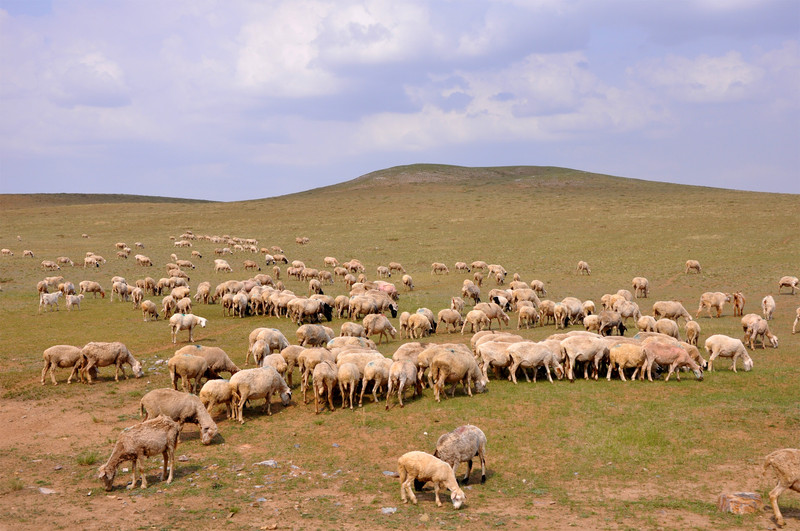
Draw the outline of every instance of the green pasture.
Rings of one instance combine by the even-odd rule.
[[[362,260],[372,280],[377,266],[399,261],[413,278],[416,290],[405,293],[397,276],[401,311],[445,308],[469,275],[454,271],[455,261],[498,263],[527,282],[540,278],[548,288],[546,298],[558,301],[567,296],[594,300],[629,285],[635,275],[650,279],[651,297],[637,301],[645,314],[656,300],[680,299],[693,316],[703,291],[742,291],[747,299],[744,313],[759,312],[760,298],[772,293],[778,306],[770,328],[779,338],[779,348],[753,351],[754,371],[731,373],[725,360],[700,383],[686,372],[680,382],[565,381],[528,383],[493,379],[486,394],[434,402],[431,391],[389,411],[365,398],[364,408],[316,414],[296,387],[290,408],[274,407],[270,418],[254,405],[246,410],[242,427],[217,415],[221,439],[205,448],[189,426],[177,451],[190,459],[178,464],[174,483],[166,487],[153,475],[158,459],[150,459],[151,489],[118,495],[153,504],[141,525],[212,528],[211,517],[231,529],[260,527],[283,521],[288,527],[472,528],[476,527],[629,529],[751,529],[767,523],[767,516],[718,514],[715,500],[722,491],[755,489],[765,497],[775,483],[759,476],[763,456],[778,448],[800,446],[800,338],[790,332],[800,295],[778,294],[778,279],[784,275],[800,276],[800,198],[795,195],[767,194],[656,183],[549,167],[466,168],[418,165],[380,171],[343,184],[287,196],[232,203],[115,197],[107,202],[95,196],[0,196],[0,246],[15,253],[0,258],[0,395],[6,408],[58,406],[95,436],[74,438],[45,457],[0,441],[0,456],[8,471],[0,476],[0,496],[14,497],[30,486],[51,485],[85,511],[88,523],[102,489],[93,472],[107,457],[119,430],[138,421],[138,400],[147,390],[170,385],[164,361],[189,340],[185,331],[174,346],[165,321],[146,322],[130,303],[109,302],[111,277],[164,277],[171,253],[194,262],[190,284],[250,278],[241,261],[254,258],[271,275],[260,254],[240,253],[226,256],[234,273],[214,274],[214,249],[223,245],[197,239],[191,249],[172,246],[183,232],[259,239],[259,247],[281,246],[289,258],[323,270],[323,257]],[[381,473],[394,470],[398,455],[416,449],[432,451],[438,435],[466,422],[480,426],[488,436],[488,482],[472,482],[464,509],[436,508],[431,494],[423,494],[417,507],[401,506],[398,481]],[[65,384],[68,370],[57,371],[59,386],[40,385],[41,351],[54,344],[82,345],[90,341],[122,341],[144,365],[146,377],[114,383],[112,369],[104,368],[96,385]],[[221,306],[194,304],[194,313],[208,318],[209,326],[195,332],[196,343],[222,347],[242,368],[250,330],[262,326],[276,327],[295,343],[294,325],[285,319],[223,317]],[[80,311],[38,313],[37,281],[58,273],[74,283],[96,279],[107,291],[106,299],[87,297]],[[728,305],[721,319],[700,316],[701,342],[711,334],[743,335],[739,320]],[[114,243],[142,241],[153,268],[117,258]],[[41,511],[32,521],[19,502],[8,516],[22,528],[42,521],[57,526],[58,512]],[[784,514],[800,523],[800,498],[791,492],[780,499]],[[54,273],[42,271],[40,261],[64,255],[77,264]],[[79,266],[88,250],[104,256],[108,263],[91,271]],[[551,325],[519,332],[537,341],[555,332]],[[297,294],[307,294],[307,284],[287,278],[282,264],[282,281]],[[703,274],[684,274],[684,262],[691,258],[701,262]],[[440,334],[429,341],[466,342],[470,336]],[[451,274],[431,276],[430,263],[445,262]],[[575,274],[579,259],[591,264],[591,277]],[[403,342],[399,337],[379,349],[388,356]],[[345,284],[323,287],[330,296],[347,293]],[[71,468],[72,474],[53,475],[51,463]],[[296,245],[296,236],[310,237],[309,245]],[[383,515],[382,507],[399,507],[395,514]],[[254,465],[273,458],[278,467]],[[179,522],[168,516],[183,506]],[[201,251],[203,259],[191,259],[190,250]],[[487,278],[482,295],[496,285]],[[23,249],[33,250],[35,258],[23,258]],[[252,196],[269,196],[267,187]],[[129,478],[119,473],[117,486]]]

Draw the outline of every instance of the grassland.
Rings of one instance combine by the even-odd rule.
[[[8,427],[0,443],[0,490],[10,527],[187,527],[245,529],[277,525],[293,528],[444,528],[753,529],[771,525],[766,515],[734,516],[716,512],[716,496],[723,491],[769,491],[772,479],[760,479],[760,459],[775,448],[800,445],[799,340],[789,332],[800,297],[777,293],[777,278],[797,273],[800,200],[796,195],[764,194],[664,184],[544,167],[468,168],[419,165],[382,170],[343,184],[282,197],[232,203],[164,202],[101,196],[74,201],[38,196],[0,196],[0,247],[13,249],[14,257],[0,257],[0,318],[0,412]],[[289,257],[321,269],[323,256],[361,259],[372,278],[377,265],[399,260],[413,277],[417,289],[400,297],[400,311],[426,306],[437,312],[459,291],[464,275],[430,276],[430,263],[480,260],[501,264],[527,281],[543,279],[553,301],[569,295],[597,301],[605,293],[627,288],[635,275],[651,279],[651,297],[638,303],[646,313],[654,300],[679,299],[693,314],[701,292],[742,290],[747,297],[746,312],[756,312],[761,297],[772,293],[779,305],[771,327],[780,339],[780,348],[755,351],[753,372],[733,374],[724,363],[701,382],[595,382],[518,384],[493,379],[487,394],[435,403],[429,390],[401,410],[367,404],[360,410],[315,415],[297,394],[290,408],[273,407],[272,418],[248,408],[243,427],[218,417],[222,439],[203,448],[192,426],[184,434],[175,482],[132,494],[119,489],[107,498],[93,476],[98,462],[104,461],[119,430],[137,421],[139,398],[148,390],[169,385],[163,363],[175,350],[164,322],[145,323],[129,304],[89,298],[80,312],[37,313],[36,282],[45,275],[38,262],[66,254],[77,262],[90,250],[108,258],[99,270],[63,269],[68,281],[97,280],[108,289],[112,275],[160,277],[171,253],[188,259],[189,250],[174,248],[170,239],[188,229],[196,233],[259,238],[260,246],[280,245]],[[406,450],[432,448],[439,434],[468,421],[481,427],[489,437],[489,481],[469,488],[465,510],[436,509],[431,495],[423,495],[417,507],[400,506],[396,480],[383,475]],[[57,343],[81,345],[91,341],[123,340],[146,367],[146,379],[115,382],[106,368],[96,386],[64,385],[39,385],[42,349]],[[199,343],[223,347],[239,365],[243,364],[248,332],[259,325],[279,328],[293,341],[295,327],[285,320],[259,317],[226,318],[217,305],[194,307],[211,324],[196,335]],[[234,274],[213,274],[213,243],[195,242],[202,254],[190,283],[249,277],[241,269],[242,253],[230,258]],[[116,241],[143,241],[156,267],[146,269],[114,257]],[[714,333],[741,335],[739,321],[728,307],[722,319],[699,318],[703,338]],[[786,518],[800,525],[800,501],[788,493],[781,500]],[[703,275],[683,275],[683,263],[690,257],[703,263]],[[521,332],[537,340],[555,331],[552,326]],[[591,263],[591,277],[574,274],[578,259]],[[56,489],[44,508],[38,486]],[[285,278],[287,288],[303,294],[305,285]],[[339,282],[325,291],[333,296],[347,291]],[[439,335],[434,341],[466,341],[465,337]],[[295,236],[310,237],[308,246],[295,245]],[[396,514],[382,515],[381,507],[400,507]],[[391,355],[400,339],[380,348]],[[23,258],[22,249],[33,249],[36,259]],[[254,464],[274,458],[277,468]]]

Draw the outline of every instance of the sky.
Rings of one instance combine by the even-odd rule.
[[[0,0],[0,193],[129,193],[231,201],[277,196],[346,181],[372,171],[403,164],[430,163],[470,166],[535,165],[559,166],[640,179],[759,191],[800,193],[800,0],[451,0],[425,1],[227,0]]]

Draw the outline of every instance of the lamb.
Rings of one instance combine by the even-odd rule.
[[[738,292],[733,293],[734,316],[743,316],[743,308],[745,304],[746,300],[744,296],[741,291],[736,291]]]
[[[209,445],[218,432],[218,428],[203,403],[198,397],[167,388],[155,389],[145,394],[140,401],[141,414],[146,422],[148,418],[155,418],[160,415],[164,415],[176,422],[182,427],[187,422],[199,425],[201,435],[201,440],[204,445]]]
[[[690,345],[697,346],[698,341],[701,330],[700,325],[695,321],[689,321],[685,323],[685,329],[687,337],[687,341]]]
[[[635,368],[630,380],[635,380],[638,373],[643,381],[644,375],[644,371],[647,359],[641,345],[630,343],[620,343],[609,347],[609,354],[608,371],[606,377],[607,381],[611,380],[612,371],[616,368],[622,381],[626,381],[624,369],[629,368]]]
[[[202,357],[189,354],[176,354],[168,360],[168,366],[172,384],[174,389],[177,390],[177,380],[180,376],[182,391],[187,392],[187,379],[189,383],[189,393],[193,394],[200,389],[200,380],[205,374],[208,368],[206,360]],[[190,383],[194,379],[194,384]]]
[[[713,361],[718,357],[723,357],[732,358],[732,364],[731,369],[736,373],[736,362],[740,357],[743,361],[745,370],[748,371],[753,368],[753,362],[746,350],[744,345],[741,340],[720,334],[715,334],[706,339],[705,344],[705,349],[709,355],[708,364],[708,371],[712,371]]]
[[[366,315],[362,322],[368,337],[379,333],[379,339],[378,343],[380,345],[385,335],[388,343],[390,335],[393,340],[396,337],[397,331],[385,315],[379,313]]]
[[[643,298],[647,298],[649,294],[649,282],[647,278],[643,277],[634,277],[632,280],[632,286],[634,290],[634,294],[636,298],[642,297]]]
[[[582,260],[580,261],[579,261],[577,265],[576,270],[579,274],[583,274],[590,275],[591,271],[588,263]]]
[[[432,482],[434,486],[435,499],[437,506],[442,507],[438,492],[445,487],[451,491],[451,498],[454,508],[459,509],[467,498],[458,485],[452,466],[432,455],[419,451],[412,451],[401,456],[398,460],[398,471],[401,484],[401,498],[404,503],[408,503],[408,496],[416,506],[417,500],[411,485],[417,480],[423,484],[428,481]]]
[[[41,293],[39,300],[39,312],[41,314],[43,307],[46,311],[49,307],[51,312],[54,306],[55,307],[55,311],[59,311],[58,302],[59,298],[62,296],[62,292],[58,291],[53,293]]]
[[[396,388],[399,403],[401,408],[404,408],[403,400],[405,387],[414,385],[414,392],[412,396],[415,397],[422,394],[422,385],[417,374],[417,366],[411,361],[407,359],[400,359],[392,362],[389,368],[388,377],[388,385],[386,399],[385,409],[389,410],[389,399]]]
[[[106,491],[111,491],[118,466],[122,462],[128,460],[132,461],[133,477],[132,483],[126,488],[131,489],[135,487],[137,480],[137,467],[141,478],[141,488],[147,488],[147,480],[143,465],[143,458],[159,454],[163,455],[164,462],[162,476],[162,482],[165,478],[168,484],[172,482],[174,469],[174,452],[177,445],[180,428],[178,423],[162,415],[156,418],[125,429],[121,432],[109,458],[98,470],[98,479],[102,479]]]
[[[608,348],[604,340],[594,335],[577,335],[568,337],[561,342],[562,348],[564,349],[567,367],[567,375],[570,382],[574,382],[574,374],[576,362],[581,361],[586,363],[584,367],[584,378],[589,379],[588,372],[589,364],[593,364],[593,378],[597,381],[600,361],[608,356]]]
[[[402,283],[405,287],[406,289],[410,291],[414,290],[414,286],[413,279],[410,275],[406,274],[405,273],[402,277]]]
[[[464,334],[467,326],[469,325],[471,333],[482,330],[485,328],[490,328],[490,321],[487,315],[481,309],[474,309],[467,313],[461,330],[461,334]]]
[[[656,328],[656,321],[653,317],[649,316],[641,316],[637,321],[637,327],[640,331],[647,332],[655,332]]]
[[[45,386],[45,375],[49,371],[53,385],[57,385],[55,374],[55,368],[73,368],[67,380],[69,385],[73,377],[77,374],[80,367],[79,362],[81,359],[81,347],[66,345],[55,345],[44,350],[43,355],[43,359],[44,363],[41,375],[41,384]],[[96,377],[96,367],[92,375]]]
[[[793,490],[800,493],[800,449],[784,448],[773,452],[766,456],[764,462],[762,476],[770,469],[775,473],[778,483],[769,494],[770,500],[777,525],[783,527],[786,523],[780,511],[778,504],[778,500],[784,491],[789,490]]]
[[[353,398],[356,388],[362,377],[361,372],[356,364],[347,362],[338,364],[337,371],[337,380],[342,400],[342,410],[346,407],[348,395],[349,397],[350,409],[353,410]]]
[[[328,328],[321,325],[311,324],[304,324],[297,329],[296,332],[297,339],[299,344],[304,347],[321,347],[327,344],[334,336],[333,332]]]
[[[481,464],[481,484],[486,482],[486,450],[487,438],[481,429],[473,425],[464,425],[440,436],[436,444],[436,449],[433,455],[451,466],[455,475],[458,465],[462,462],[467,462],[468,466],[466,474],[462,480],[462,484],[468,484],[472,466],[473,457],[479,457]],[[421,491],[422,482],[420,481],[419,486]]]
[[[697,380],[702,381],[703,377],[702,369],[689,355],[681,346],[653,341],[644,342],[642,349],[647,359],[646,365],[648,380],[652,383],[652,365],[656,363],[663,367],[669,366],[669,370],[665,380],[668,381],[671,375],[675,372],[677,381],[680,381],[680,375],[676,370],[686,365],[694,374]]]
[[[711,310],[716,308],[717,317],[721,317],[724,305],[727,302],[731,302],[733,298],[732,294],[720,292],[706,292],[701,295],[698,309],[696,313],[695,317],[699,317],[699,315],[703,309],[707,309],[709,317],[713,317]]]
[[[158,320],[159,315],[157,311],[157,307],[156,304],[149,300],[143,300],[140,305],[142,311],[144,323],[148,321],[148,318]]]
[[[292,393],[284,380],[272,366],[242,370],[231,376],[229,384],[232,392],[237,401],[236,417],[239,422],[243,424],[243,411],[245,403],[249,400],[261,398],[265,399],[265,407],[269,416],[271,413],[271,396],[277,392],[280,396],[282,404],[286,408],[290,403]]]
[[[784,287],[791,287],[791,294],[794,295],[796,290],[800,285],[800,281],[797,277],[791,276],[783,276],[779,281],[779,292]]]
[[[119,342],[89,342],[81,349],[80,372],[82,382],[85,379],[91,384],[96,373],[96,368],[115,365],[115,381],[118,381],[119,371],[127,379],[127,375],[124,369],[124,364],[129,364],[133,373],[136,378],[141,378],[144,374],[141,363],[137,361],[125,345]]]
[[[369,361],[365,366],[362,381],[362,387],[359,402],[359,408],[363,403],[363,398],[368,383],[373,382],[372,396],[374,403],[378,401],[377,393],[382,389],[383,385],[388,383],[390,370],[393,360],[385,358]]]
[[[449,270],[447,266],[443,263],[437,262],[431,263],[431,275],[436,274],[449,274]]]
[[[767,295],[761,300],[762,313],[765,319],[768,321],[772,319],[776,306],[774,299],[771,295]]]
[[[538,368],[544,366],[548,380],[552,384],[551,368],[555,371],[558,378],[562,379],[564,374],[563,369],[554,350],[560,350],[560,344],[545,341],[541,342],[522,341],[509,345],[506,352],[512,361],[509,371],[512,380],[516,385],[517,381],[516,374],[518,369],[522,368],[523,374],[529,383],[530,379],[525,369],[529,368],[533,369],[533,381],[536,383]]]
[[[679,340],[681,340],[678,326],[673,320],[661,318],[656,323],[656,332],[667,335]]]
[[[765,319],[760,319],[749,324],[746,334],[750,349],[754,350],[754,341],[760,338],[761,344],[761,349],[765,348],[766,340],[769,340],[772,347],[777,349],[778,345],[778,338],[770,331],[768,323]]]
[[[685,274],[688,274],[691,270],[698,274],[702,273],[701,272],[701,266],[699,261],[690,259],[686,261],[685,266]]]
[[[483,393],[489,380],[484,378],[479,367],[469,350],[447,348],[435,354],[431,361],[430,368],[430,379],[435,382],[434,389],[434,396],[437,402],[440,402],[440,398],[447,383],[453,384],[450,396],[454,396],[456,384],[460,382],[470,396],[472,396],[472,383],[475,382],[476,392]]]
[[[440,332],[443,325],[445,331],[449,333],[456,332],[463,324],[463,319],[459,311],[452,309],[441,309],[437,315],[437,320],[436,333]],[[452,325],[453,329],[449,330]]]
[[[315,404],[315,414],[320,414],[320,400],[324,404],[323,394],[327,396],[328,405],[331,412],[336,411],[333,402],[333,393],[337,383],[337,378],[338,370],[335,364],[332,360],[322,360],[314,366],[312,373]]]
[[[77,307],[78,310],[80,310],[80,305],[84,298],[83,293],[78,295],[66,295],[66,305],[68,310],[71,311],[73,307]]]
[[[234,419],[233,401],[233,397],[229,383],[229,380],[221,379],[208,380],[204,385],[197,396],[210,415],[216,405],[223,404],[226,410],[226,418],[230,419]]]
[[[176,314],[171,316],[169,321],[171,330],[172,342],[174,344],[176,343],[177,333],[181,330],[189,330],[189,341],[193,343],[193,329],[198,325],[203,328],[207,325],[207,319],[191,314]]]
[[[679,301],[656,301],[653,306],[653,314],[654,318],[658,319],[661,317],[665,317],[673,320],[677,322],[679,318],[683,318],[687,321],[691,321],[692,317]]]

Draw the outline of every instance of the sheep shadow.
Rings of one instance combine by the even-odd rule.
[[[161,489],[167,486],[166,480],[162,480],[162,474],[163,460],[160,466],[154,467],[149,467],[146,471],[145,475],[147,479],[148,488],[142,490],[137,480],[137,487],[129,489],[128,487],[131,483],[127,481],[124,483],[117,484],[108,492],[121,491],[127,491],[133,494],[143,490],[147,491],[154,487]],[[197,465],[183,465],[178,463],[176,455],[173,465],[173,484],[177,480],[187,477],[201,470],[203,466]],[[122,474],[126,477],[130,477],[131,471]]]

